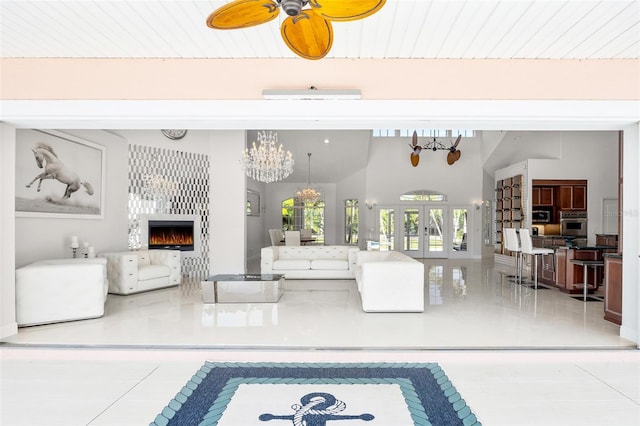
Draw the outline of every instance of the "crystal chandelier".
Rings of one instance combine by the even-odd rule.
[[[309,161],[308,170],[308,182],[307,187],[297,191],[296,196],[295,195],[296,200],[302,203],[314,203],[321,199],[321,193],[317,190],[312,187],[310,181],[310,173],[311,153],[308,153],[308,163]]]
[[[258,147],[254,141],[252,148],[244,150],[242,155],[241,164],[247,175],[255,180],[267,183],[276,182],[284,179],[290,175],[293,171],[294,162],[291,152],[283,150],[282,144],[276,147],[277,139],[277,133],[261,131],[257,135],[257,142],[260,142]]]

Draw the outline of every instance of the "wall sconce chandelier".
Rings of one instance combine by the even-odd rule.
[[[270,183],[280,181],[289,176],[293,171],[294,161],[290,151],[285,152],[281,144],[276,148],[277,139],[277,133],[271,131],[269,132],[262,131],[257,134],[258,147],[254,141],[251,149],[248,148],[243,151],[240,162],[246,174],[253,179],[261,182]]]
[[[314,203],[320,200],[322,195],[320,192],[312,187],[310,181],[310,173],[311,153],[308,153],[308,182],[307,187],[297,191],[295,196],[296,200],[302,203]]]

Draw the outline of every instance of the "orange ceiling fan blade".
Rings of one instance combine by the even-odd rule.
[[[261,24],[275,19],[279,14],[280,9],[275,1],[271,0],[236,0],[219,8],[210,14],[207,20],[207,26],[214,29],[236,29],[249,27]]]
[[[333,40],[333,29],[330,21],[308,10],[304,10],[296,16],[290,16],[282,23],[281,30],[281,36],[289,48],[300,57],[307,59],[315,60],[323,58],[331,49]]]
[[[334,21],[350,21],[364,18],[376,13],[385,5],[386,0],[351,0],[347,1],[343,0],[310,0],[309,4],[315,13],[327,19]]]

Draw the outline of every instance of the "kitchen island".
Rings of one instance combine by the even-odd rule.
[[[572,294],[579,294],[583,292],[584,272],[583,267],[573,262],[575,260],[589,260],[602,261],[604,253],[616,252],[617,247],[609,245],[595,245],[591,246],[583,245],[586,241],[582,239],[560,236],[541,236],[533,237],[534,247],[550,248],[554,250],[554,255],[544,256],[537,256],[539,274],[538,278],[539,282],[548,286],[557,288],[562,291]],[[587,282],[591,292],[596,291],[603,283],[603,274],[601,269],[591,268],[587,274]]]

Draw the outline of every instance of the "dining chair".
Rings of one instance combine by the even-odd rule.
[[[528,229],[521,229],[520,232],[521,249],[523,254],[533,256],[533,260],[535,264],[534,269],[534,287],[537,291],[538,287],[537,260],[537,256],[543,255],[554,255],[555,253],[553,249],[545,248],[537,248],[533,247],[532,240]]]
[[[312,235],[312,230],[310,229],[301,229],[300,232],[300,236],[301,240],[305,240],[306,241],[301,241],[301,244],[306,245],[311,243]]]
[[[279,244],[282,245],[284,241],[285,236],[283,231],[281,228],[278,228],[274,229],[277,240],[281,243]]]
[[[510,251],[516,253],[515,260],[515,268],[516,270],[515,279],[517,283],[521,283],[521,256],[522,252],[517,232],[515,228],[504,228],[505,248]]]
[[[285,231],[285,245],[288,246],[300,246],[300,231]]]
[[[279,235],[277,231],[279,230],[275,229],[269,229],[269,234],[272,246],[278,246],[282,245],[282,239]]]
[[[312,229],[302,229],[301,228],[300,233],[301,238],[311,238],[312,236]]]

